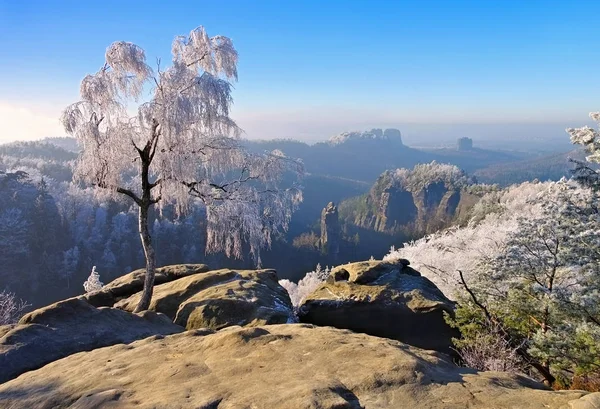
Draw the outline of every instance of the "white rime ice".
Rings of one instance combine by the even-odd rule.
[[[93,266],[91,273],[87,280],[84,282],[83,286],[86,292],[87,293],[88,293],[101,290],[103,286],[103,284],[100,280],[99,274],[96,270],[96,266]]]
[[[203,27],[197,27],[187,36],[176,37],[173,43],[171,65],[164,69],[158,59],[155,70],[147,64],[144,50],[135,44],[119,41],[109,46],[105,55],[105,62],[98,72],[87,76],[82,80],[80,90],[81,100],[67,107],[61,117],[65,130],[75,137],[82,149],[74,174],[74,179],[97,187],[96,191],[116,197],[120,194],[127,196],[139,207],[139,230],[146,257],[147,276],[143,299],[137,310],[143,310],[149,305],[155,267],[155,257],[148,221],[150,207],[156,205],[160,211],[172,205],[178,215],[188,212],[194,202],[205,206],[207,221],[207,252],[223,251],[226,256],[241,258],[246,250],[257,260],[260,248],[270,246],[273,235],[286,230],[293,211],[302,199],[301,190],[295,184],[283,190],[279,186],[283,174],[300,175],[303,170],[302,164],[278,151],[257,155],[243,149],[239,137],[242,131],[230,117],[232,81],[237,79],[237,53],[230,39],[222,36],[209,37]]]

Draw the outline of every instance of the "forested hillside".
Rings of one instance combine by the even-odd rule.
[[[264,250],[261,255],[263,265],[277,268],[281,277],[297,279],[318,263],[331,265],[382,254],[382,249],[456,222],[481,196],[468,186],[478,181],[501,183],[511,179],[489,170],[506,168],[515,171],[514,165],[497,165],[476,171],[477,178],[471,179],[458,168],[440,165],[411,169],[416,164],[441,155],[415,150],[403,145],[398,131],[375,131],[337,135],[328,142],[312,145],[291,141],[247,142],[248,146],[258,152],[277,148],[304,161],[307,173],[303,181],[304,201],[293,215],[287,235],[276,238],[272,250]],[[20,248],[17,252],[7,251],[2,275],[6,275],[6,287],[35,305],[81,292],[81,285],[95,264],[103,280],[108,281],[126,271],[141,267],[144,259],[137,231],[137,212],[125,201],[105,202],[84,186],[72,183],[73,166],[77,157],[77,146],[72,138],[50,138],[39,142],[23,142],[0,145],[0,169],[6,182],[1,187],[5,205],[1,208],[4,242]],[[163,265],[181,262],[202,262],[252,267],[251,259],[238,260],[228,259],[221,253],[206,255],[206,216],[201,207],[184,216],[176,217],[175,212],[167,208],[162,214],[153,213],[151,227],[157,251],[157,264]],[[339,205],[339,250],[335,256],[325,253],[321,241],[321,213],[329,201]],[[460,163],[469,163],[476,168],[483,163],[512,160],[515,156],[491,153],[447,151],[442,156]],[[557,156],[555,161],[526,162],[550,178],[562,176],[562,172],[550,173],[541,164],[560,163],[564,156]],[[399,167],[405,170],[385,172]],[[27,281],[19,280],[23,276],[29,276]]]
[[[474,172],[474,176],[482,183],[495,183],[504,186],[512,184],[535,180],[546,181],[550,180],[555,181],[565,177],[571,177],[574,166],[571,160],[585,160],[585,153],[581,148],[570,152],[555,154],[513,162],[490,165],[490,166],[478,169]]]
[[[597,271],[599,256],[597,192],[571,181],[564,180],[557,182],[527,182],[487,194],[473,207],[466,224],[430,234],[389,253],[383,260],[411,259],[411,264],[438,286],[446,294],[459,302],[455,317],[448,321],[460,330],[463,338],[454,342],[467,365],[482,370],[500,369],[537,376],[542,375],[548,383],[596,389],[598,377],[598,344],[600,340],[600,312],[598,308],[600,282]]]

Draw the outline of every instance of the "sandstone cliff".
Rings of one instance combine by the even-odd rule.
[[[344,222],[374,231],[393,234],[401,231],[416,234],[428,233],[450,225],[460,214],[467,211],[479,198],[470,192],[470,187],[476,182],[455,166],[433,163],[418,165],[413,170],[401,169],[384,172],[372,187],[368,194],[342,202],[339,207],[340,215]]]

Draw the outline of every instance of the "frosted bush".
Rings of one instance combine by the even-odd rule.
[[[96,266],[93,266],[91,273],[87,280],[85,281],[83,285],[86,292],[87,293],[88,293],[101,290],[103,288],[104,284],[100,281],[99,274],[96,270]]]
[[[23,312],[28,305],[23,301],[16,298],[15,294],[4,291],[0,291],[0,326],[4,325],[8,325],[17,322]]]
[[[458,348],[457,351],[465,366],[481,371],[496,371],[516,373],[523,373],[525,366],[522,359],[518,355],[516,347],[510,345],[508,341],[502,337],[498,328],[489,328],[489,333],[480,333],[471,340]]]
[[[304,301],[312,293],[326,280],[330,272],[329,266],[324,271],[318,263],[315,270],[315,271],[308,272],[297,284],[289,280],[285,279],[279,281],[279,284],[287,290],[294,308],[297,309]]]

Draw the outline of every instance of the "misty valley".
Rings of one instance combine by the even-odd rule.
[[[422,151],[403,145],[399,131],[375,129],[362,133],[347,133],[333,137],[330,141],[311,145],[289,140],[246,142],[249,150],[257,151],[279,149],[290,156],[302,159],[306,168],[303,184],[303,201],[292,217],[288,231],[276,238],[271,248],[261,251],[262,264],[276,269],[281,278],[297,281],[317,265],[333,266],[385,255],[390,248],[451,226],[465,224],[473,207],[487,193],[528,180],[556,180],[570,176],[573,167],[568,158],[582,159],[584,155],[580,151],[542,156],[533,152],[488,151],[471,146]],[[125,200],[107,203],[94,197],[89,188],[72,182],[72,166],[79,150],[73,138],[48,138],[39,142],[19,142],[0,146],[0,170],[2,174],[2,211],[1,215],[3,282],[7,290],[15,293],[34,308],[81,293],[83,283],[94,265],[103,281],[109,282],[125,273],[145,266],[137,228],[137,211]],[[151,229],[157,251],[157,266],[184,263],[205,263],[209,265],[254,268],[257,262],[247,255],[242,259],[228,258],[222,253],[207,253],[206,246],[205,216],[200,205],[189,214],[179,218],[169,209],[153,216]]]

